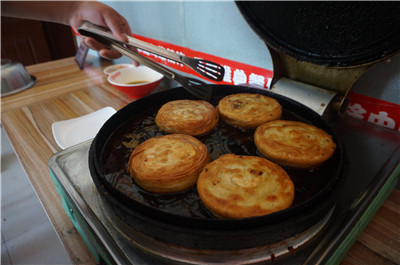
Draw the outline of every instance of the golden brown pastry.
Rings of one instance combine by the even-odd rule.
[[[282,107],[278,101],[270,97],[265,96],[261,94],[241,93],[235,94],[229,95],[220,100],[217,109],[220,115],[221,119],[232,125],[244,128],[254,128],[266,122],[278,119],[282,116]]]
[[[163,105],[159,110],[154,121],[158,127],[168,133],[180,133],[195,136],[202,135],[212,130],[217,125],[219,118],[218,112],[212,104],[202,100],[174,100],[176,101],[171,101]]]
[[[336,149],[336,145],[329,134],[323,130],[312,125],[296,121],[276,120],[264,124],[258,127],[255,132],[254,139],[256,145],[258,149],[264,156],[278,164],[294,168],[305,169],[316,167],[331,157]]]
[[[242,218],[260,216],[265,215],[285,209],[291,206],[294,199],[294,185],[292,181],[285,171],[278,165],[264,158],[253,156],[242,156],[231,154],[227,154],[222,156],[205,166],[198,179],[197,186],[198,193],[203,203],[215,216],[223,218]]]
[[[139,186],[148,191],[156,193],[167,193],[181,191],[193,186],[196,182],[199,174],[205,165],[210,162],[210,156],[206,146],[194,137],[182,134],[172,134],[155,137],[147,140],[134,149],[130,156],[127,170],[130,175]]]

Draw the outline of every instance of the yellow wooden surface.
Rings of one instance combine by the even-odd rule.
[[[81,71],[72,58],[59,60],[27,67],[28,72],[37,78],[37,82],[35,86],[23,92],[2,98],[1,105],[2,117],[2,124],[25,170],[55,229],[71,258],[75,264],[97,264],[62,207],[61,198],[57,192],[54,183],[49,174],[48,161],[51,155],[60,150],[53,137],[51,127],[53,122],[74,118],[93,112],[109,105],[117,110],[132,101],[129,97],[115,89],[107,83],[106,78],[102,70],[111,63],[104,61],[93,58],[88,61],[90,65]]]
[[[1,118],[2,124],[27,174],[55,229],[71,258],[75,264],[96,264],[89,251],[62,207],[61,199],[57,192],[48,170],[48,159],[56,152],[60,150],[53,137],[51,128],[52,122],[74,118],[93,112],[109,105],[118,110],[133,100],[107,83],[106,78],[102,71],[110,62],[100,60],[96,57],[89,57],[88,62],[89,66],[80,71],[73,58],[69,58],[27,67],[28,72],[38,78],[35,86],[20,93],[2,98],[1,105]],[[341,264],[400,264],[400,190],[394,190],[343,260]]]

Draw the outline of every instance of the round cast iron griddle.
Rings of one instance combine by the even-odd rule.
[[[256,1],[237,1],[237,5],[242,14],[253,29],[269,46],[299,60],[327,66],[343,67],[360,65],[374,62],[392,55],[400,50],[400,6],[397,1],[391,2],[380,1],[376,2],[365,1],[321,2],[306,2],[300,1],[296,2]]]
[[[264,216],[237,220],[217,219],[207,212],[197,194],[195,187],[183,192],[164,195],[151,194],[141,189],[132,181],[126,172],[126,168],[130,153],[140,142],[163,133],[154,124],[154,117],[159,108],[168,101],[180,99],[195,99],[182,88],[178,88],[150,95],[129,104],[111,117],[103,126],[92,142],[89,152],[89,169],[94,182],[102,197],[114,211],[116,216],[136,230],[161,241],[184,247],[199,249],[233,250],[263,246],[289,238],[307,229],[324,217],[327,212],[334,207],[338,193],[340,192],[345,180],[344,152],[341,143],[326,121],[314,111],[299,103],[288,98],[267,91],[245,87],[222,85],[213,85],[213,96],[210,102],[216,105],[220,99],[229,94],[242,92],[263,94],[275,98],[282,104],[284,113],[282,118],[300,120],[313,124],[331,134],[337,146],[334,156],[319,168],[311,171],[298,171],[286,169],[296,186],[295,203],[288,209]],[[259,155],[252,141],[253,131],[244,131],[231,127],[221,120],[217,128],[204,137],[198,137],[208,148],[213,159],[224,153]]]

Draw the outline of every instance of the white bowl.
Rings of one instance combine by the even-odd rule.
[[[107,76],[111,74],[116,71],[124,68],[135,67],[133,64],[115,64],[117,65],[112,65],[105,68],[103,71]]]
[[[163,77],[163,75],[145,66],[140,66],[136,67],[132,67],[120,69],[114,72],[108,76],[108,82],[121,91],[127,94],[131,97],[136,99],[147,95],[151,93],[160,83]]]

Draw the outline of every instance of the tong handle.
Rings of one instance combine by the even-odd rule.
[[[142,49],[147,51],[175,61],[179,63],[183,63],[181,60],[181,56],[174,52],[172,52],[154,45],[135,38],[128,35],[126,35],[128,39],[128,43],[133,46],[137,48]]]
[[[85,27],[82,27],[77,31],[84,36],[92,37],[101,43],[112,49],[113,49],[129,58],[134,60],[162,74],[169,79],[174,80],[181,84],[184,88],[192,94],[200,98],[205,99],[209,99],[212,93],[212,89],[207,86],[207,84],[199,80],[188,78],[178,74],[171,70],[131,50],[129,45],[125,43],[117,40],[111,34],[107,32],[89,29]],[[100,32],[100,34],[96,33]]]
[[[191,58],[186,56],[175,53],[138,39],[125,35],[129,42],[122,42],[126,45],[132,46],[155,54],[166,58],[185,65],[189,67],[196,72],[202,76],[214,81],[222,81],[224,74],[224,68],[220,65],[208,60]],[[109,29],[93,24],[89,22],[85,21],[79,30],[80,32],[84,31],[93,33],[104,37],[110,39],[120,42],[121,41],[116,40],[112,34]]]
[[[167,58],[173,60],[177,62],[181,62],[180,55],[157,46],[137,39],[129,35],[125,35],[128,39],[128,44],[140,49],[146,50],[147,51]],[[118,41],[115,38],[109,29],[96,25],[85,20],[78,31],[80,32],[84,30],[88,32],[91,32],[104,37]]]
[[[150,68],[164,75],[164,76],[173,80],[176,80],[176,73],[172,72],[167,68],[160,65],[147,58],[140,55],[136,53],[127,47],[126,47],[120,42],[112,38],[108,38],[86,30],[84,29],[79,29],[79,33],[85,36],[92,37],[101,43],[114,50],[126,56],[131,59],[149,67]]]

